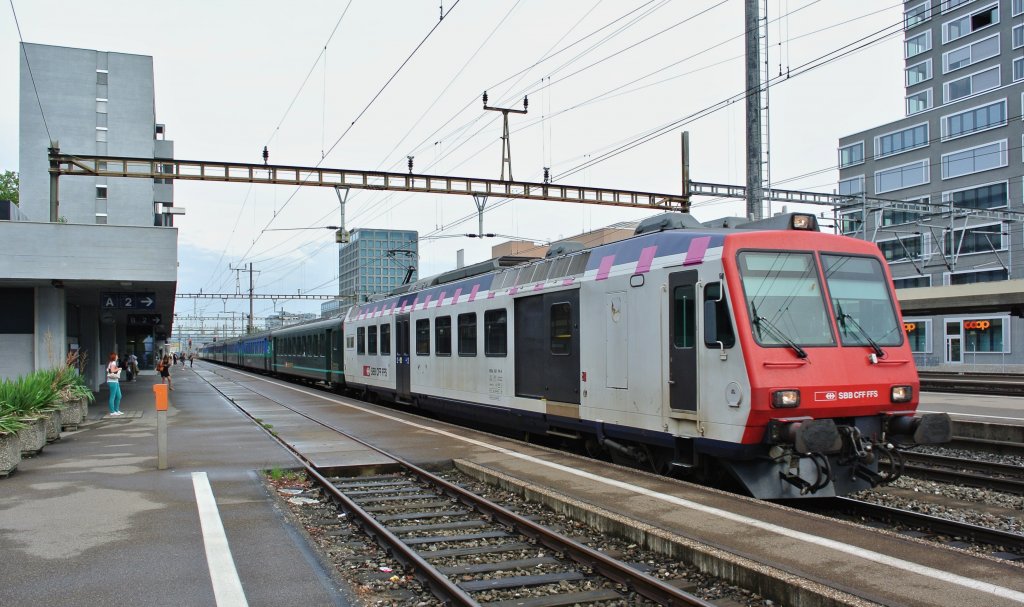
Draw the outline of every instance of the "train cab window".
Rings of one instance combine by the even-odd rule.
[[[430,323],[429,319],[421,319],[416,321],[416,354],[419,356],[428,356],[430,353]]]
[[[350,335],[346,337],[346,349],[350,350],[354,348],[355,346],[355,337]]]
[[[573,335],[572,312],[571,304],[567,302],[553,304],[550,309],[550,352],[554,355],[570,355]]]
[[[380,342],[380,355],[390,355],[391,351],[390,328],[390,324],[384,324],[379,326]]]
[[[507,311],[503,309],[485,311],[484,318],[485,343],[484,345],[485,355],[491,357],[503,357],[507,355]]]
[[[458,352],[459,356],[476,356],[477,352],[477,330],[476,313],[458,314]]]
[[[677,348],[693,348],[695,340],[695,285],[682,285],[676,287],[673,292],[672,305],[672,313],[674,318],[673,345]]]
[[[709,306],[714,306],[714,334],[705,331],[705,345],[712,348],[723,347],[727,349],[735,346],[735,335],[733,331],[728,304],[723,294],[720,281],[707,284],[704,288],[705,322],[708,318]],[[714,337],[713,341],[708,339]]]
[[[365,354],[365,329],[362,327],[358,327],[356,331],[356,338],[357,354],[361,355]]]
[[[370,326],[367,330],[367,336],[368,342],[367,346],[368,354],[373,355],[377,355],[377,348],[378,344],[377,339],[377,326]]]
[[[451,316],[443,316],[435,318],[435,354],[438,356],[451,356],[452,349]]]

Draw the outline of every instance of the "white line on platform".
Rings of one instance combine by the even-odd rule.
[[[953,412],[946,412],[952,416],[968,417],[1015,421],[1024,421],[1024,418],[1018,417],[995,416],[974,414],[973,413]],[[942,413],[942,412],[918,409],[918,412],[923,413]]]
[[[831,549],[856,557],[883,564],[915,574],[1001,597],[1024,604],[1024,592],[973,579],[869,550],[813,535],[674,496],[653,491],[642,487],[592,474],[473,439],[457,435],[435,427],[424,425],[368,409],[319,394],[237,370],[232,370],[248,377],[354,409],[419,429],[425,430],[526,461],[646,496],[801,541]]]
[[[237,572],[223,527],[216,502],[206,472],[193,472],[192,477],[200,519],[206,556],[217,607],[247,607],[248,603]]]

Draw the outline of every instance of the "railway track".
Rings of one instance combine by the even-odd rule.
[[[921,479],[952,483],[979,488],[996,490],[1024,496],[1024,469],[1016,465],[922,453],[910,451],[903,454],[906,461],[904,472],[910,476]]]
[[[932,536],[940,535],[955,538],[969,538],[973,541],[994,548],[993,556],[1010,560],[1024,560],[1024,535],[997,530],[920,513],[844,497],[835,497],[827,500],[815,507],[815,511],[825,510],[841,512],[845,514],[907,527]]]
[[[398,470],[372,476],[350,477],[327,476],[306,461],[295,449],[268,431],[277,442],[297,456],[309,478],[390,555],[410,570],[438,599],[449,605],[488,605],[492,607],[538,607],[635,602],[637,595],[659,605],[686,605],[711,607],[715,605],[627,564],[558,533],[326,423],[309,416],[281,402],[263,395],[278,405],[395,461]],[[516,599],[522,589],[557,584],[556,593]]]

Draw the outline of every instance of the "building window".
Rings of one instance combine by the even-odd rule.
[[[507,355],[507,311],[504,309],[486,310],[484,315],[485,327],[485,355],[495,357],[503,357]]]
[[[987,282],[995,282],[1008,280],[1008,272],[1002,268],[997,270],[993,270],[957,273],[953,274],[948,274],[946,277],[948,285],[954,285],[973,284]]]
[[[95,223],[100,225],[104,225],[108,223],[108,219],[107,215],[103,214],[96,214],[95,219]]]
[[[843,196],[854,196],[859,195],[864,192],[864,175],[860,175],[840,181],[838,185],[839,194]]]
[[[1002,208],[1008,206],[1008,182],[1002,182],[943,193],[943,203],[951,203],[958,208],[981,209],[989,209]]]
[[[960,112],[941,117],[942,140],[946,140],[971,134],[1005,125],[1007,121],[1007,105],[1006,98],[993,103],[968,109]]]
[[[942,179],[947,179],[1007,166],[1008,162],[1007,139],[946,154],[941,156]]]
[[[923,123],[902,130],[877,136],[874,141],[876,159],[897,154],[929,145],[928,123]]]
[[[1012,48],[1016,49],[1024,46],[1024,24],[1020,24],[1013,27],[1012,32]]]
[[[906,96],[906,115],[912,115],[932,108],[932,90],[930,87],[912,95]]]
[[[944,99],[946,103],[967,97],[978,93],[1000,87],[1000,67],[996,66],[955,80],[944,83]]]
[[[1012,15],[1017,16],[1024,13],[1024,0],[1012,0]]]
[[[941,12],[945,13],[958,7],[966,4],[974,0],[943,0],[941,4]]]
[[[450,356],[452,343],[451,334],[451,316],[443,316],[435,318],[435,354],[438,356]]]
[[[909,29],[926,21],[931,18],[931,8],[930,1],[916,5],[905,10],[904,15],[904,25],[905,29]]]
[[[108,129],[105,127],[96,127],[96,142],[107,142],[108,138]]]
[[[923,240],[921,235],[912,235],[896,240],[892,240],[880,241],[876,243],[887,262],[891,263],[921,259],[923,251]]]
[[[928,319],[904,319],[904,330],[907,336],[907,340],[912,352],[924,354],[931,352],[930,341],[930,335],[931,321]]]
[[[888,226],[899,225],[917,222],[921,219],[921,213],[916,211],[911,211],[891,210],[887,209],[882,211],[881,218],[881,226]],[[913,202],[923,204],[928,204],[928,198],[926,197]]]
[[[998,33],[988,37],[950,51],[943,54],[943,71],[946,73],[963,68],[998,55],[1000,51],[1000,37]]]
[[[96,199],[108,199],[108,185],[96,185]]]
[[[96,112],[100,114],[107,114],[107,108],[108,100],[106,99],[96,98]]]
[[[1014,59],[1012,64],[1013,70],[1013,81],[1024,79],[1024,57],[1019,57]]]
[[[99,85],[108,85],[108,70],[96,70],[96,83]]]
[[[955,231],[951,241],[948,231],[945,237],[945,245],[947,253],[960,255],[976,253],[986,253],[1005,250],[1004,234],[1001,224],[994,224]]]
[[[430,353],[430,323],[429,319],[421,319],[416,321],[415,353],[419,356],[428,356]]]
[[[899,278],[893,280],[894,288],[900,289],[907,288],[912,288],[931,287],[931,276],[915,276],[917,277]]]
[[[925,184],[930,181],[929,160],[922,160],[915,162],[874,172],[875,193],[882,193]]]
[[[839,168],[843,168],[863,163],[864,161],[864,141],[839,148]]]
[[[943,24],[943,43],[948,43],[995,24],[999,24],[999,11],[998,4],[992,4]]]
[[[979,353],[1005,353],[1004,326],[1009,324],[1006,318],[995,318],[973,319],[963,321],[964,342],[963,346],[964,352]]]
[[[379,327],[380,339],[380,355],[390,355],[391,351],[390,326],[389,324],[384,324]]]
[[[859,233],[863,227],[863,210],[856,210],[858,211],[846,212],[840,215],[841,228],[841,232],[846,235]]]
[[[905,58],[909,59],[920,54],[931,50],[931,30],[926,31],[905,40]]]
[[[458,352],[459,356],[476,356],[477,352],[477,348],[476,313],[459,314],[457,318],[458,326]]]
[[[905,71],[905,86],[910,87],[918,84],[932,78],[932,62],[930,58],[924,61],[908,67]]]
[[[362,327],[358,327],[356,331],[357,351],[357,355],[361,355],[365,354],[365,329]]]

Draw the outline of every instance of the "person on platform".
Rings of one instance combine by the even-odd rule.
[[[131,381],[136,382],[139,374],[138,359],[134,353],[129,355],[128,359],[129,367],[131,370],[134,377]]]
[[[170,374],[170,368],[172,365],[172,357],[165,355],[158,365],[157,369],[161,378],[161,383],[165,383],[169,386],[168,390],[173,391],[173,387]]]
[[[192,368],[194,367],[194,361],[195,355],[193,351],[191,354],[190,352],[188,359],[189,363],[189,367]]]
[[[130,382],[134,381],[134,374],[131,367],[128,356],[122,355],[118,361],[121,366],[125,372],[126,376],[126,381]]]
[[[124,414],[120,411],[120,404],[122,397],[119,382],[121,368],[118,362],[118,355],[113,352],[109,356],[109,362],[106,369],[106,377],[109,390],[109,399],[108,406],[110,416],[119,416]]]

